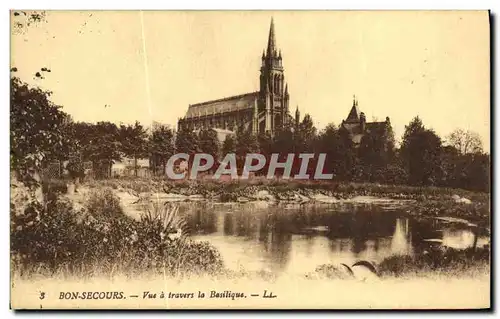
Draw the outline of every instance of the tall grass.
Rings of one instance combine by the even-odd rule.
[[[11,253],[13,270],[23,276],[41,274],[52,276],[56,274],[77,275],[81,277],[112,276],[119,273],[133,276],[143,273],[157,273],[167,276],[213,273],[222,269],[222,260],[218,251],[206,242],[195,242],[188,238],[185,222],[175,206],[155,205],[151,206],[142,219],[138,221],[128,218],[122,213],[119,200],[109,188],[95,189],[90,194],[82,210],[75,210],[70,202],[59,198],[52,201],[45,206],[35,203],[28,205],[22,214],[11,213]]]

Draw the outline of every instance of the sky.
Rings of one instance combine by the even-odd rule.
[[[311,115],[317,128],[321,129],[330,123],[339,124],[349,114],[354,94],[358,100],[359,109],[366,114],[367,121],[390,119],[397,140],[401,139],[405,126],[418,114],[426,127],[434,129],[443,138],[459,127],[480,134],[486,152],[490,149],[490,79],[489,16],[485,11],[211,11],[48,11],[43,21],[26,26],[23,15],[11,17],[11,24],[24,23],[22,28],[11,27],[11,67],[17,67],[20,80],[53,92],[52,99],[77,121],[104,121],[132,123],[136,120],[148,126],[154,121],[175,126],[179,118],[184,116],[190,104],[258,91],[262,50],[266,48],[271,18],[274,19],[277,46],[282,52],[285,75],[289,90],[291,113],[298,106],[302,116],[307,113]],[[41,80],[33,75],[43,67],[51,69]]]

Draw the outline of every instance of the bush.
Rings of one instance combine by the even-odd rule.
[[[123,211],[120,205],[120,199],[115,195],[111,189],[106,187],[106,188],[95,189],[90,192],[89,197],[86,202],[85,206],[89,214],[96,218],[114,218],[119,216],[123,216]]]
[[[458,250],[448,247],[437,247],[426,250],[423,254],[419,254],[414,256],[399,255],[388,257],[381,262],[378,267],[380,275],[400,276],[425,271],[448,271],[459,272],[477,266],[477,263],[489,263],[490,255],[490,248],[487,246],[482,248]]]
[[[67,193],[67,185],[66,181],[62,180],[51,180],[51,181],[45,184],[43,184],[44,192],[45,193],[50,193],[63,194]]]
[[[103,189],[94,191],[90,196],[83,211],[75,211],[70,202],[59,200],[48,202],[46,209],[36,201],[27,206],[23,214],[16,214],[13,206],[11,220],[11,252],[14,262],[14,267],[23,274],[40,273],[41,269],[45,269],[49,275],[59,272],[67,272],[81,276],[94,276],[98,274],[111,275],[117,272],[131,274],[135,273],[154,272],[170,275],[183,275],[209,273],[214,273],[222,269],[222,260],[218,251],[206,242],[195,242],[188,238],[184,220],[178,215],[178,211],[170,207],[158,207],[137,222],[120,213],[119,201],[110,190]],[[173,236],[174,232],[180,236]]]

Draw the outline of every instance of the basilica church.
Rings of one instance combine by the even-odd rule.
[[[271,20],[267,46],[262,55],[262,62],[260,70],[260,91],[252,92],[189,105],[186,115],[178,120],[178,129],[186,128],[196,130],[212,128],[220,133],[229,134],[236,131],[238,127],[242,126],[255,134],[267,132],[272,135],[287,123],[294,123],[294,119],[289,113],[289,103],[290,97],[285,79],[281,50],[277,48],[274,22]],[[299,120],[300,115],[297,108],[295,116],[295,123]]]

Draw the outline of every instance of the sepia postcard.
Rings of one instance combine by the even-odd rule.
[[[16,309],[337,309],[350,310],[491,309],[490,13],[486,11],[43,11],[10,10],[10,308]]]

